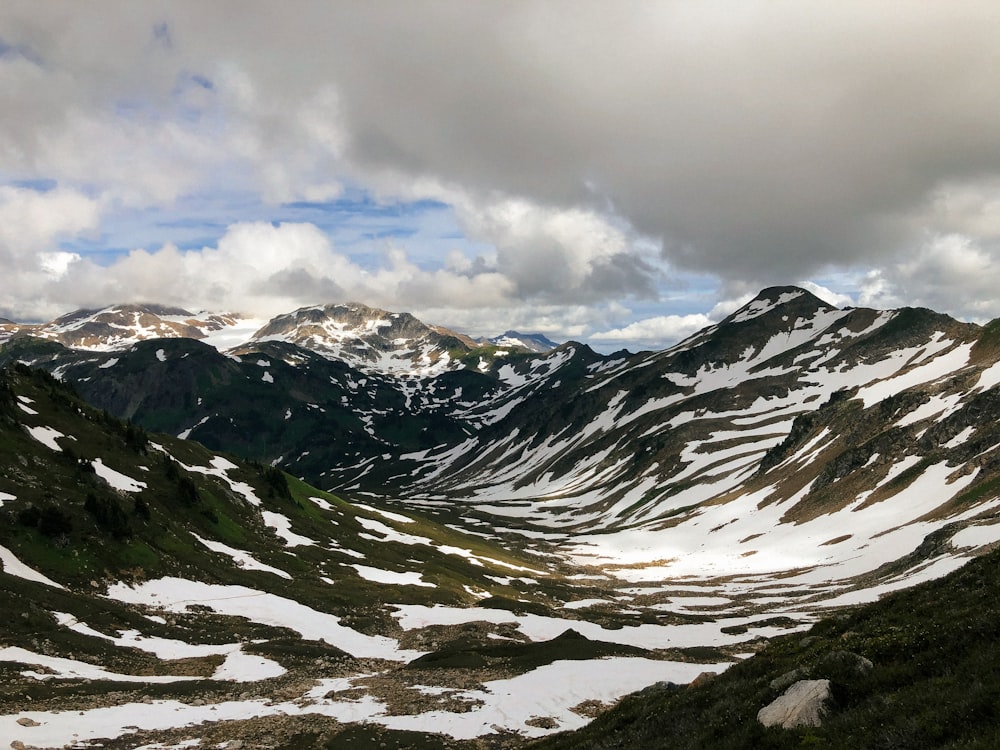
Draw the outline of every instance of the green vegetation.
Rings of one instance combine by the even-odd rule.
[[[643,692],[623,699],[616,707],[577,732],[553,736],[530,746],[539,750],[634,748],[713,748],[733,750],[803,748],[931,750],[1000,747],[1000,550],[972,561],[948,577],[893,594],[881,601],[819,621],[807,634],[793,634],[773,640],[764,650],[708,682],[692,687]],[[756,721],[756,713],[787,688],[787,674],[803,668],[811,679],[831,679],[836,701],[821,727],[797,729],[765,728]],[[875,664],[870,673],[845,667],[844,652],[863,656]],[[785,684],[771,684],[786,675]]]
[[[498,643],[494,641],[485,643],[474,639],[459,639],[442,648],[418,658],[408,664],[407,669],[475,669],[501,665],[521,671],[528,671],[559,660],[583,660],[614,656],[641,656],[649,654],[644,649],[618,644],[590,640],[571,628],[550,641],[525,643]]]

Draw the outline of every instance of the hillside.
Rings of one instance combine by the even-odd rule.
[[[140,739],[190,734],[183,725],[210,721],[198,734],[225,738],[270,736],[333,738],[359,718],[396,716],[408,743],[437,727],[422,714],[475,699],[475,686],[488,677],[515,680],[568,654],[566,642],[555,638],[577,622],[544,616],[530,638],[516,629],[516,610],[548,614],[562,576],[546,562],[424,520],[346,502],[271,469],[208,451],[198,444],[146,432],[87,406],[49,375],[19,366],[0,372],[0,581],[0,598],[9,613],[0,654],[0,736],[40,746],[121,737],[105,747],[135,747]],[[576,638],[569,641],[572,660],[617,655],[656,665],[663,658],[640,648]],[[437,609],[473,612],[469,626],[427,625],[420,613]],[[307,718],[258,727],[253,718],[279,712]],[[542,588],[528,574],[553,578]]]
[[[332,617],[389,650],[364,655],[334,638],[322,641],[355,658],[330,675],[290,656],[274,657],[299,691],[280,706],[320,745],[349,723],[366,720],[379,741],[504,747],[582,725],[624,694],[664,680],[685,684],[703,671],[738,676],[768,660],[747,659],[768,639],[791,633],[787,645],[831,612],[946,576],[1000,541],[1000,348],[996,324],[976,327],[924,309],[836,309],[794,286],[766,289],[735,313],[666,351],[601,355],[573,341],[543,353],[475,351],[422,374],[364,363],[329,345],[347,313],[361,315],[350,330],[367,327],[375,315],[330,306],[299,311],[269,333],[225,351],[184,335],[135,341],[120,349],[77,348],[37,336],[17,335],[0,348],[0,362],[13,365],[0,492],[10,529],[0,541],[16,568],[33,572],[15,583],[53,595],[54,587],[29,576],[37,573],[83,597],[80,621],[107,638],[136,628],[137,610],[169,621],[191,599],[230,619],[225,589],[191,597],[186,585],[241,587]],[[179,741],[196,736],[173,720],[144,734],[118,727],[120,748],[139,737]],[[39,618],[56,644],[77,631],[51,612],[75,612],[53,600]],[[289,650],[321,638],[291,622],[267,619],[254,626],[283,627]],[[126,608],[103,630],[92,623],[95,596]],[[84,406],[54,380],[14,362],[46,369],[107,415]],[[401,339],[423,329],[418,321],[395,317],[372,331],[401,326]],[[35,699],[37,677],[14,666],[15,684]],[[221,712],[231,694],[213,685],[202,701]],[[328,677],[345,695],[317,700],[312,691]],[[232,707],[235,722],[267,710],[253,701]],[[198,504],[177,506],[179,482],[197,488]],[[29,704],[10,702],[2,720],[14,720]],[[62,537],[59,514],[68,513],[72,532]],[[278,721],[281,738],[300,730]],[[743,710],[768,692],[756,687]],[[24,485],[25,461],[38,465]],[[210,644],[205,630],[188,645]]]
[[[815,747],[860,750],[892,747],[916,750],[944,750],[952,748],[996,748],[1000,744],[1000,552],[996,550],[944,578],[890,595],[878,603],[838,613],[815,624],[808,632],[774,638],[763,651],[712,679],[690,687],[661,683],[625,699],[584,729],[529,745],[535,750],[690,749],[746,750]],[[756,714],[798,679],[830,679],[833,696],[820,727],[764,728]]]

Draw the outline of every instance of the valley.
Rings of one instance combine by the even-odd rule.
[[[573,341],[542,352],[507,337],[481,343],[405,316],[353,305],[307,308],[270,321],[149,307],[86,312],[46,326],[4,325],[0,500],[4,596],[10,616],[1,651],[0,736],[35,747],[332,747],[351,739],[359,747],[514,747],[562,731],[580,729],[623,696],[658,683],[686,684],[754,662],[754,655],[854,607],[960,570],[1000,542],[1000,327],[965,324],[928,310],[836,309],[797,287],[769,288],[724,320],[663,351],[601,355]]]

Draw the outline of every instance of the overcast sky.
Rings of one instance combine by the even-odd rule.
[[[980,322],[1000,315],[1000,2],[752,2],[582,2],[422,2],[73,1],[3,0],[0,11],[0,315],[19,320],[48,319],[78,307],[139,300],[269,315],[316,303],[355,301],[403,312],[479,336],[516,328],[610,348],[662,348],[718,318],[765,285],[806,284],[833,303],[886,307],[921,305]]]

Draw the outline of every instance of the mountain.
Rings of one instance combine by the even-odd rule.
[[[994,551],[948,576],[886,597],[884,601],[818,621],[807,633],[777,637],[759,653],[712,679],[704,679],[689,688],[663,681],[628,697],[583,729],[532,744],[538,750],[604,750],[611,748],[698,750],[709,747],[742,750],[812,746],[864,750],[891,747],[923,748],[996,747],[999,740],[994,696],[1000,689],[1000,551]],[[790,729],[766,728],[756,719],[759,712],[800,679],[829,680],[835,700],[828,702],[821,724]]]
[[[485,340],[495,346],[516,347],[536,353],[545,353],[557,348],[558,344],[540,333],[527,334],[509,330],[503,334]]]
[[[425,545],[441,552],[460,545],[434,535],[462,534],[466,550],[474,539],[486,557],[515,566],[462,572],[451,601],[435,600],[441,589],[413,588],[425,601],[384,599],[394,614],[379,618],[380,635],[437,643],[420,668],[433,664],[454,681],[417,711],[390,721],[401,685],[410,684],[398,670],[341,684],[369,703],[363,718],[398,731],[444,731],[454,743],[486,736],[501,743],[509,730],[528,738],[580,726],[603,704],[656,681],[687,682],[702,671],[717,671],[761,648],[760,639],[803,630],[828,614],[955,571],[1000,540],[1000,321],[977,327],[925,309],[836,309],[801,288],[767,288],[734,314],[665,351],[603,355],[572,341],[545,353],[469,354],[462,369],[374,369],[339,355],[325,331],[338,329],[321,307],[225,353],[192,338],[148,340],[101,354],[23,335],[0,349],[0,364],[22,362],[55,374],[97,407],[149,429],[198,440],[210,452],[233,451],[266,466],[276,464],[300,480],[337,497],[435,529],[434,534],[395,521],[380,542],[420,537],[443,540]],[[390,543],[400,556],[368,567],[392,571],[396,581],[422,581],[423,562]],[[604,655],[610,647],[615,655],[573,664],[567,654]],[[302,524],[295,532],[313,539],[330,531]],[[358,312],[353,331],[383,318]],[[860,642],[859,654],[879,654],[880,643]],[[457,695],[474,683],[471,709]],[[539,665],[533,648],[560,658]],[[490,648],[515,638],[501,657]],[[508,693],[526,696],[523,703],[499,700]],[[357,550],[352,539],[337,536],[339,546]],[[43,553],[26,557],[45,571]],[[396,698],[371,687],[385,683]],[[17,467],[17,450],[3,464]]]
[[[195,314],[183,309],[157,305],[125,304],[90,310],[79,310],[44,324],[20,324],[10,323],[0,330],[0,341],[27,335],[57,342],[73,349],[97,351],[110,351],[124,349],[139,341],[174,337],[204,339],[245,322],[238,316],[230,314],[203,313]]]
[[[516,353],[548,351],[556,345],[540,334],[524,335],[511,332],[493,340],[477,341],[444,327],[427,325],[408,313],[395,313],[355,303],[302,308],[266,321],[229,313],[190,312],[184,309],[150,304],[127,304],[72,312],[46,324],[19,324],[0,319],[0,343],[15,338],[32,337],[57,342],[71,349],[83,351],[122,351],[141,341],[171,338],[198,339],[221,351],[236,355],[269,342],[293,343],[312,352],[373,373],[425,376],[458,369],[487,367],[495,357]]]
[[[390,512],[322,492],[272,468],[208,450],[196,443],[151,433],[86,405],[63,385],[43,372],[15,365],[0,372],[0,600],[7,611],[0,654],[0,737],[31,746],[86,746],[100,738],[102,747],[133,747],[155,741],[189,741],[190,735],[255,743],[267,735],[269,747],[312,747],[366,737],[395,746],[462,746],[438,734],[438,712],[481,705],[499,726],[515,728],[530,717],[526,706],[504,717],[482,681],[517,684],[560,660],[621,659],[651,667],[662,664],[650,650],[632,645],[595,623],[582,622],[595,634],[607,632],[612,640],[589,639],[573,630],[582,620],[557,606],[576,593],[549,561],[415,516]],[[483,724],[466,721],[452,733],[474,737]],[[429,614],[447,614],[461,626],[428,623]],[[344,729],[360,719],[375,722],[367,728]],[[628,688],[613,687],[598,694],[615,697]]]
[[[358,368],[382,372],[424,375],[435,374],[455,367],[455,361],[474,354],[481,347],[470,338],[441,327],[428,326],[407,313],[393,313],[355,303],[302,308],[291,313],[274,318],[252,336],[248,344],[249,348],[272,340],[291,343],[329,358],[346,362]]]

